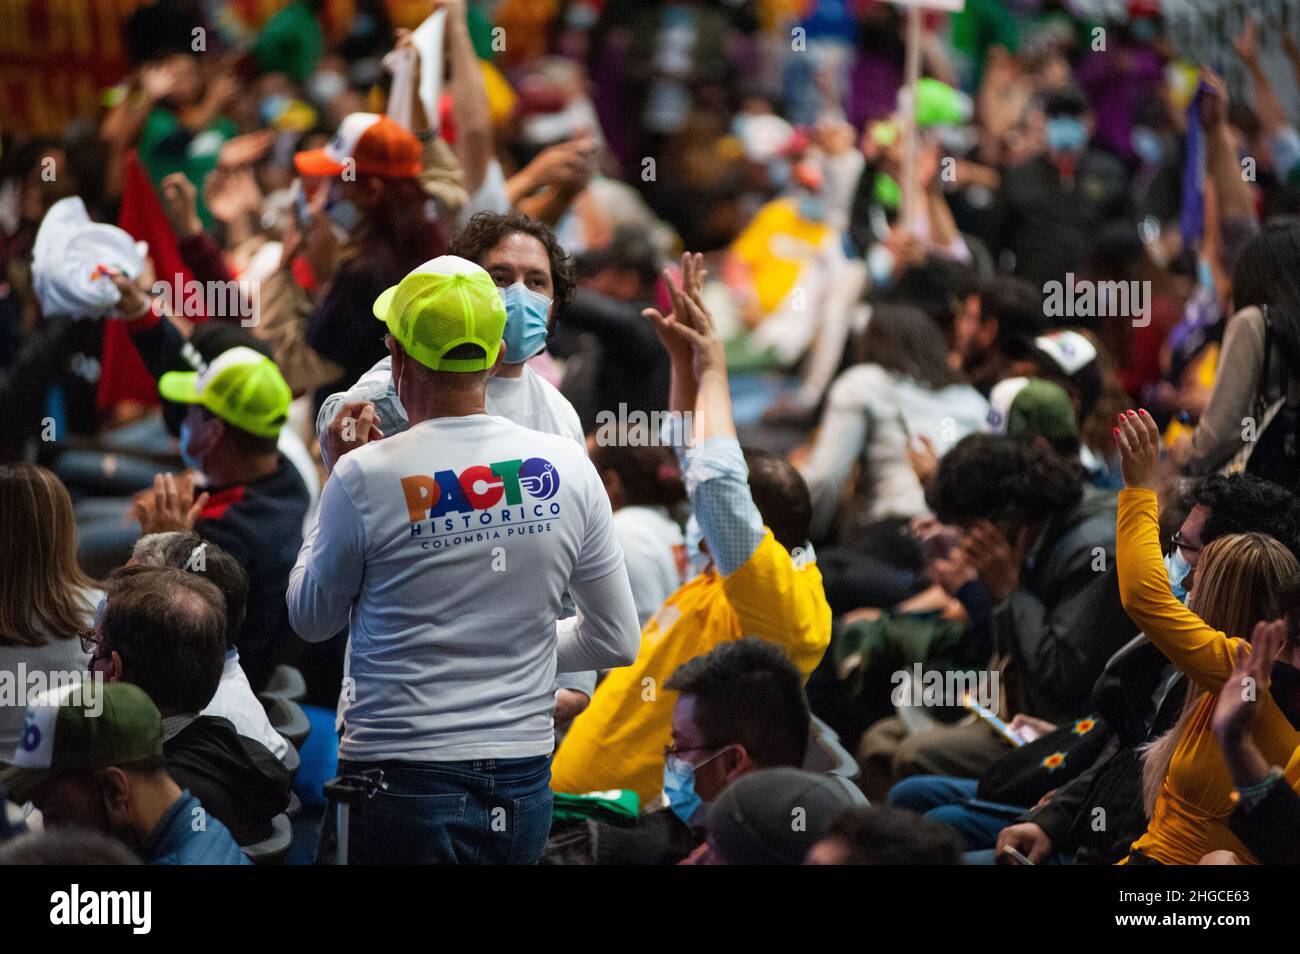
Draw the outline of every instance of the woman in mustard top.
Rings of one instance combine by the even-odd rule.
[[[1247,644],[1254,622],[1280,614],[1275,596],[1300,568],[1294,556],[1271,536],[1255,533],[1231,535],[1214,540],[1202,553],[1190,585],[1187,608],[1172,595],[1160,547],[1155,483],[1160,451],[1159,430],[1146,410],[1121,415],[1116,430],[1126,487],[1120,494],[1117,533],[1117,563],[1122,604],[1144,633],[1189,679],[1188,697],[1177,724],[1143,752],[1145,807],[1150,820],[1147,832],[1133,844],[1129,859],[1169,864],[1195,864],[1212,851],[1226,850],[1253,864],[1253,858],[1227,826],[1233,785],[1210,725],[1217,695],[1233,671],[1237,647]],[[1271,764],[1288,765],[1287,777],[1293,787],[1300,778],[1300,758],[1295,758],[1300,735],[1270,696],[1265,698],[1253,738]],[[1297,654],[1292,638],[1280,654],[1289,661]]]

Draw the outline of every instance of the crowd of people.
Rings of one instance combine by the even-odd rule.
[[[270,4],[259,22],[222,14],[226,4],[165,0],[139,5],[125,25],[132,70],[57,139],[0,128],[0,399],[0,863],[243,864],[310,857],[356,864],[1297,864],[1300,855],[1300,129],[1274,65],[1300,70],[1300,40],[1252,13],[1236,24],[1241,90],[1173,44],[1160,3],[1134,0],[1104,16],[1064,0],[967,0],[959,13],[925,11],[914,48],[906,8],[878,0],[379,2]]]

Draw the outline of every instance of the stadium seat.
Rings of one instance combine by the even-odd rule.
[[[273,728],[287,739],[295,749],[300,748],[310,731],[311,725],[301,707],[297,703],[287,699],[272,697],[262,697],[261,701]]]
[[[281,664],[277,665],[265,688],[258,695],[262,698],[270,697],[284,699],[300,703],[306,694],[306,685],[304,677],[299,670],[291,666]]]
[[[262,865],[281,864],[287,856],[292,842],[292,825],[288,815],[283,813],[272,818],[272,834],[265,840],[241,847],[242,852],[255,864]]]

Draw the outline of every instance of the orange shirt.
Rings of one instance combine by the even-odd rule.
[[[1119,496],[1116,555],[1121,597],[1126,611],[1150,639],[1199,688],[1211,693],[1198,702],[1176,747],[1147,830],[1131,847],[1162,863],[1195,865],[1206,852],[1222,849],[1233,851],[1244,861],[1254,864],[1254,859],[1226,824],[1233,809],[1233,783],[1210,725],[1218,693],[1233,671],[1236,649],[1246,641],[1216,631],[1178,601],[1170,591],[1159,542],[1157,495],[1152,490],[1124,489]],[[1269,694],[1263,699],[1253,738],[1265,758],[1272,764],[1287,766],[1286,778],[1294,787],[1300,779],[1300,736]]]

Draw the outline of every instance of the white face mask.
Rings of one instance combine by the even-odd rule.
[[[399,413],[404,417],[408,417],[406,410],[401,398],[400,391],[400,385],[403,372],[404,372],[405,360],[403,359],[394,379],[394,404]],[[395,358],[393,363],[397,363]]]

